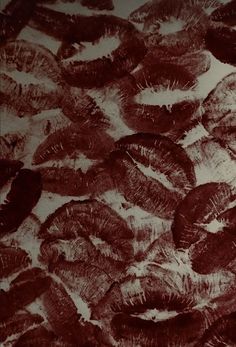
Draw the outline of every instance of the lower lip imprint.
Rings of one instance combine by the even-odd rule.
[[[173,345],[186,346],[194,342],[203,334],[205,327],[205,320],[203,314],[198,311],[191,311],[189,312],[180,314],[173,318],[162,321],[156,323],[151,320],[145,320],[124,314],[117,314],[112,320],[111,324],[116,339],[123,342],[125,346],[130,346],[137,345],[148,347],[156,346],[167,347]]]
[[[121,138],[116,144],[116,147],[120,149],[126,150],[133,159],[146,167],[150,167],[159,174],[160,173],[166,175],[174,189],[184,193],[195,186],[196,182],[195,174],[193,165],[191,161],[184,150],[180,145],[176,144],[166,137],[165,136],[141,133],[132,135]]]
[[[43,305],[46,311],[47,318],[55,334],[61,336],[69,345],[72,344],[72,346],[93,346],[98,347],[103,344],[100,340],[102,337],[101,331],[99,327],[91,324],[90,322],[80,322],[81,315],[77,311],[77,309],[72,299],[62,284],[56,282],[52,282],[48,290],[44,293],[43,298]]]
[[[29,329],[43,322],[43,318],[40,315],[36,314],[31,314],[27,312],[25,313],[18,313],[16,314],[11,318],[4,322],[4,324],[0,324],[0,342],[3,342],[9,338],[14,337],[23,332],[23,337],[24,335],[24,331]],[[21,344],[17,342],[14,346],[16,346],[21,347]]]
[[[64,128],[57,130],[49,135],[37,148],[33,156],[33,164],[36,165],[52,160],[64,159],[67,156],[72,157],[79,153],[83,153],[90,159],[101,159],[105,154],[110,152],[112,149],[114,141],[113,138],[104,131],[95,127],[88,125],[81,126],[80,124],[71,124]]]
[[[185,198],[179,205],[176,210],[174,220],[172,227],[173,237],[177,248],[188,249],[193,244],[198,241],[207,234],[207,226],[211,222],[221,213],[225,211],[230,204],[235,201],[235,189],[226,183],[217,183],[211,182],[199,186],[190,191]]]

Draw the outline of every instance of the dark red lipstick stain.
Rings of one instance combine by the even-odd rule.
[[[1,205],[0,212],[0,234],[9,233],[15,232],[26,217],[29,215],[33,208],[37,203],[41,195],[42,187],[41,179],[41,175],[34,171],[27,169],[21,169],[16,177],[11,184],[11,188],[6,197],[6,201]]]

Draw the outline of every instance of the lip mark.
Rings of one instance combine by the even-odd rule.
[[[124,261],[122,255],[109,252],[109,248],[105,244],[105,242],[100,241],[101,248],[98,244],[94,244],[89,240],[93,238],[97,241],[98,238],[90,236],[89,239],[82,237],[77,237],[71,240],[60,240],[50,241],[46,240],[41,244],[40,251],[41,251],[40,260],[44,263],[48,264],[48,268],[52,271],[58,271],[59,275],[66,276],[69,283],[72,289],[77,287],[78,286],[82,289],[79,273],[83,274],[87,282],[92,281],[90,276],[86,276],[86,269],[88,274],[93,272],[95,269],[95,279],[99,273],[103,274],[104,271],[111,278],[116,280],[123,276],[126,268],[129,264],[129,261]],[[74,269],[77,269],[75,276],[78,280],[77,282],[69,279],[71,278],[65,275]],[[91,264],[88,266],[85,264]],[[108,283],[110,280],[108,277]]]
[[[85,262],[76,261],[70,262],[61,260],[56,263],[52,265],[51,271],[57,275],[67,286],[70,290],[77,294],[90,306],[96,305],[99,301],[105,294],[108,290],[113,282],[113,279],[102,269],[94,265],[90,264],[86,264]]]
[[[161,1],[162,0],[150,0],[152,1],[148,1],[137,9],[132,12],[129,17],[130,20],[137,23],[142,23],[146,21],[148,19],[153,16],[153,15],[158,9],[160,5]],[[222,5],[220,1],[218,0],[188,0],[184,2],[185,4],[189,6],[198,6],[208,14],[209,9],[211,11],[218,7]]]
[[[17,272],[21,269],[27,267],[31,262],[31,261],[28,255],[23,249],[16,247],[8,247],[1,244],[0,245],[0,278],[3,278],[8,276]]]
[[[69,42],[71,43],[76,42],[78,43],[83,42],[93,42],[97,40],[104,35],[107,29],[113,28],[117,25],[118,27],[122,26],[127,30],[133,30],[134,26],[126,20],[115,16],[109,15],[101,15],[87,16],[76,14],[71,15],[60,12],[44,7],[36,6],[36,8],[29,24],[34,28],[54,37],[59,40]]]
[[[82,0],[81,3],[82,5],[87,7],[91,9],[102,10],[113,10],[114,8],[113,1],[111,0]]]
[[[40,174],[31,170],[27,169],[21,169],[16,177],[11,184],[11,188],[6,197],[6,202],[1,205],[0,214],[0,234],[9,233],[15,232],[23,221],[30,213],[33,208],[37,203],[41,195],[42,186],[41,183],[41,178]]]
[[[185,54],[178,56],[175,51],[169,52],[169,53],[163,48],[159,47],[153,49],[148,52],[144,58],[141,63],[143,66],[153,64],[158,60],[159,61],[165,63],[175,64],[184,68],[188,73],[193,75],[193,76],[197,77],[206,72],[210,69],[211,63],[210,55],[205,51],[200,50],[192,52],[186,52]]]
[[[83,297],[85,301],[92,303],[99,300],[109,288],[112,283],[112,279],[118,280],[123,274],[126,268],[133,258],[133,249],[132,244],[133,234],[123,219],[107,206],[94,200],[86,200],[82,202],[74,201],[64,205],[47,218],[40,231],[39,237],[46,240],[41,247],[42,259],[49,265],[49,270],[57,274],[68,286],[72,290],[78,293]]]
[[[150,167],[155,171],[160,172],[168,177],[174,187],[183,193],[194,187],[196,183],[196,181],[193,164],[182,147],[176,144],[166,137],[159,135],[141,133],[128,136],[121,139],[115,145],[120,149],[126,150],[134,159],[142,164],[146,167]]]
[[[43,295],[43,303],[46,310],[47,317],[50,324],[54,332],[58,335],[63,337],[67,343],[71,343],[74,345],[92,345],[98,347],[101,340],[101,332],[99,327],[95,326],[88,322],[80,322],[81,315],[77,313],[77,309],[72,299],[62,284],[56,283],[54,280],[49,288]]]
[[[233,0],[221,6],[217,9],[211,14],[211,19],[214,21],[219,22],[223,22],[229,25],[236,25],[236,4],[235,0]]]
[[[124,256],[126,260],[132,257],[132,249],[130,242],[133,237],[133,232],[128,227],[125,221],[114,211],[106,205],[95,200],[76,201],[72,201],[64,205],[51,214],[42,225],[39,235],[42,238],[51,240],[59,238],[62,239],[73,239],[79,236],[89,240],[90,235],[96,237],[107,243],[111,246],[111,250],[107,254],[108,256],[116,258],[118,256],[121,260]]]
[[[207,97],[204,101],[203,106],[205,112],[203,116],[203,125],[212,135],[218,139],[224,144],[230,148],[236,154],[236,132],[235,109],[236,97],[234,91],[236,87],[236,73],[231,73],[224,78],[219,82],[211,93]]]
[[[109,123],[105,115],[96,103],[94,99],[84,92],[77,88],[70,88],[66,90],[62,102],[62,110],[65,116],[69,118],[73,122],[79,123],[86,124],[90,122],[92,124],[96,124],[104,128],[108,127]]]
[[[23,313],[20,313],[16,314],[11,318],[2,324],[0,324],[0,342],[3,342],[13,335],[20,334],[26,330],[27,330],[33,326],[37,325],[43,322],[43,318],[39,315],[37,314]],[[15,345],[19,347],[19,343]]]
[[[118,191],[123,194],[126,200],[142,208],[146,211],[150,212],[162,218],[167,219],[171,219],[177,206],[181,196],[176,192],[171,191],[165,187],[162,183],[150,177],[146,177],[139,169],[130,156],[125,151],[116,151],[111,153],[107,163],[111,176]]]
[[[191,91],[196,85],[196,81],[193,75],[186,71],[184,68],[171,63],[162,62],[150,65],[146,64],[139,70],[133,73],[133,80],[132,84],[126,83],[122,86],[121,95],[121,114],[124,121],[130,128],[140,132],[157,133],[161,133],[171,137],[178,133],[184,132],[184,130],[191,120],[193,115],[199,107],[199,101],[193,98]],[[149,98],[142,98],[142,94],[147,94]],[[171,95],[174,100],[170,101]],[[163,101],[166,96],[167,102]]]
[[[219,60],[224,63],[230,64],[236,66],[236,50],[235,46],[236,36],[236,31],[232,28],[227,26],[219,25],[220,26],[213,27],[208,29],[206,37],[206,45],[208,50]]]
[[[189,49],[195,50],[201,48],[204,42],[204,37],[208,23],[207,16],[201,6],[194,6],[182,1],[162,0],[155,4],[155,9],[153,12],[150,8],[149,13],[144,22],[144,31],[152,35],[154,34],[161,35],[161,39],[157,46],[165,48],[168,52],[174,51],[180,54],[186,53]]]
[[[219,228],[216,229],[216,233],[208,233],[199,241],[190,248],[190,258],[192,265],[193,270],[201,274],[205,274],[218,271],[225,268],[236,256],[236,236],[235,232],[236,228],[236,206],[232,208],[227,210],[218,216],[217,217],[214,225]]]
[[[78,124],[72,124],[64,128],[57,130],[49,135],[46,140],[39,145],[35,152],[33,156],[33,164],[36,165],[52,160],[63,159],[67,156],[74,157],[72,156],[79,152],[84,154],[90,159],[97,159],[102,158],[111,151],[113,146],[114,140],[104,131],[99,130],[92,126],[82,126]]]
[[[8,292],[2,291],[0,297],[1,306],[0,319],[1,322],[11,317],[14,313],[28,305],[32,302],[38,297],[45,291],[47,290],[50,285],[51,279],[44,274],[42,270],[35,273],[33,268],[25,273],[27,274],[21,273],[12,283]]]
[[[197,243],[195,245],[190,255],[193,270],[201,274],[206,274],[214,272],[224,268],[236,257],[236,237],[223,232],[218,235],[212,235],[210,234]]]
[[[198,311],[191,311],[188,313],[183,313],[172,318],[162,321],[156,323],[138,318],[132,317],[126,314],[118,314],[113,318],[111,323],[116,339],[122,341],[128,345],[131,341],[137,345],[154,346],[158,340],[161,346],[166,347],[172,344],[186,345],[192,343],[204,333],[205,323],[203,314]]]
[[[197,304],[191,293],[184,295],[176,283],[177,277],[174,277],[172,273],[157,267],[157,272],[145,277],[129,277],[122,280],[119,284],[115,283],[101,300],[95,308],[93,313],[95,317],[101,317],[106,320],[111,318],[120,313],[136,317],[143,316],[147,314],[146,318],[151,321],[150,316],[148,319],[148,312],[157,310],[158,311],[165,310],[169,312],[175,311],[176,316],[178,312],[188,311]]]
[[[220,318],[212,325],[207,329],[203,336],[196,345],[197,347],[217,346],[220,344],[219,343],[226,346],[234,346],[236,342],[236,337],[235,333],[236,327],[236,313],[234,312],[230,314]]]
[[[54,55],[44,47],[40,45],[28,42],[24,40],[18,40],[14,41],[10,41],[0,49],[1,84],[2,103],[13,107],[17,112],[18,116],[23,116],[26,114],[33,115],[43,110],[45,110],[58,107],[62,93],[62,86],[61,71]]]
[[[80,169],[76,170],[72,169],[68,167],[43,167],[36,170],[41,173],[43,188],[43,190],[58,194],[64,196],[75,196],[84,195],[83,180],[84,175]]]
[[[29,330],[22,334],[17,340],[15,344],[16,347],[21,347],[25,346],[29,344],[36,346],[34,347],[39,347],[43,344],[47,344],[49,346],[50,344],[54,345],[54,342],[57,346],[57,341],[58,339],[52,331],[47,330],[44,326],[41,325],[37,327]],[[61,342],[59,340],[58,343],[60,343]],[[64,342],[62,341],[61,341],[62,344]]]
[[[211,182],[199,186],[190,191],[176,209],[174,220],[172,227],[173,238],[177,248],[181,248],[186,249],[206,235],[207,231],[204,227],[217,217],[220,213],[224,212],[228,205],[235,200],[235,192],[229,184],[225,183],[217,183]]]
[[[110,55],[89,61],[60,59],[60,65],[65,79],[70,85],[88,88],[101,87],[110,82],[125,75],[129,72],[133,70],[146,53],[146,48],[143,39],[133,25],[125,20],[114,16],[102,15],[91,16],[73,15],[69,15],[38,6],[34,12],[32,26],[65,42],[73,43],[88,42],[96,43],[101,37],[118,35],[121,42],[118,48],[112,51]]]

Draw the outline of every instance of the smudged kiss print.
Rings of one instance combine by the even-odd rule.
[[[60,84],[62,83],[60,69],[54,55],[47,49],[40,45],[28,42],[24,40],[17,40],[6,43],[0,50],[1,84],[1,104],[3,104],[14,108],[20,117],[27,115],[31,116],[44,110],[58,107],[62,93]]]
[[[146,0],[130,1],[108,0],[0,0],[0,263],[0,346],[8,347],[235,347],[236,277],[236,126],[235,0]]]
[[[131,23],[115,16],[103,15],[90,16],[74,15],[67,15],[47,8],[37,7],[34,13],[32,26],[36,28],[45,31],[50,35],[54,36],[68,43],[63,46],[66,48],[70,45],[89,42],[93,44],[99,43],[100,40],[112,37],[116,38],[119,43],[117,48],[113,49],[109,53],[97,57],[97,59],[85,59],[82,57],[78,59],[70,59],[74,56],[68,58],[64,52],[63,47],[59,52],[60,64],[65,80],[71,85],[85,88],[102,87],[107,83],[124,76],[135,68],[146,52],[145,44],[142,37]],[[83,44],[81,47],[83,53]]]
[[[223,144],[231,149],[234,154],[236,151],[236,124],[235,111],[234,107],[236,100],[236,74],[232,73],[224,78],[221,82],[219,82],[215,88],[208,96],[203,103],[204,111],[203,119],[203,123],[207,130],[215,137],[220,140]]]

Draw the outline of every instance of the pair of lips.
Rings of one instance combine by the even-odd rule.
[[[208,23],[207,17],[201,5],[195,4],[191,4],[187,1],[177,0],[179,1],[164,0],[158,1],[148,2],[146,6],[143,6],[130,15],[131,20],[141,20],[144,24],[144,32],[147,33],[149,43],[151,46],[159,46],[164,48],[169,52],[175,51],[176,53],[181,54],[186,52],[190,49],[195,50],[201,48],[204,44],[204,37]],[[171,31],[162,32],[161,25],[165,28],[165,24],[170,26],[170,22],[172,26]],[[175,28],[173,20],[174,19],[181,22],[183,26],[179,29]]]
[[[37,7],[32,18],[32,26],[63,41],[65,46],[62,45],[59,51],[60,65],[65,79],[70,85],[89,88],[97,87],[101,87],[107,83],[112,81],[125,75],[129,72],[133,70],[146,53],[146,48],[142,37],[131,23],[123,19],[114,16],[102,15],[87,16],[77,15],[72,16],[67,14],[58,12],[47,8]],[[63,59],[63,56],[68,53],[68,45],[72,45],[77,42],[95,42],[106,35],[112,37],[117,34],[121,42],[118,48],[111,52],[109,56],[99,58],[94,60],[86,61],[80,61]]]
[[[138,345],[145,346],[168,346],[172,343],[178,343],[182,345],[192,342],[202,335],[205,327],[204,316],[201,312],[192,309],[196,304],[189,294],[185,296],[175,283],[175,279],[171,279],[166,271],[160,269],[157,273],[155,277],[151,276],[138,278],[131,278],[114,285],[106,295],[93,310],[93,316],[97,319],[102,318],[105,322],[107,330],[110,325],[111,333],[115,339],[121,343],[121,345],[130,346]],[[173,318],[168,318],[168,314],[172,313]],[[162,312],[166,313],[165,320]],[[157,318],[154,322],[153,314]]]
[[[207,276],[201,276],[197,275],[195,284],[190,274],[187,278],[180,276],[180,282],[177,274],[173,271],[167,270],[158,267],[149,276],[136,278],[128,278],[118,284],[114,284],[104,297],[93,310],[92,317],[96,319],[102,319],[105,323],[106,328],[121,345],[128,346],[138,345],[145,346],[164,346],[177,345],[184,346],[196,342],[204,333],[209,324],[208,320],[208,307],[198,310],[199,298],[205,300],[207,295],[208,298],[215,295],[219,290],[218,285],[220,286],[222,294],[227,291],[229,286],[220,283],[218,274]],[[216,311],[211,314],[211,323],[217,319],[222,314],[218,306]]]
[[[152,273],[142,277],[128,277],[118,283],[114,283],[114,284],[94,309],[94,317],[108,319],[116,314],[123,313],[131,315],[144,315],[146,311],[153,310],[163,310],[180,312],[189,310],[196,305],[195,299],[190,292],[186,295],[183,294],[183,284],[178,283],[179,279],[177,274],[169,270],[164,270],[158,266]]]
[[[55,56],[47,49],[39,45],[23,40],[17,40],[15,41],[11,41],[2,46],[0,50],[1,83],[2,88],[1,91],[1,103],[8,105],[14,108],[19,116],[29,115],[33,115],[40,112],[40,111],[58,107],[62,93],[62,86],[61,71]],[[15,72],[19,73],[23,72],[29,76],[33,76],[34,80],[36,79],[38,83],[23,84],[25,83],[18,83],[10,74]]]
[[[210,55],[205,51],[200,50],[192,52],[186,52],[185,54],[178,56],[175,51],[171,52],[167,52],[164,48],[160,47],[156,47],[149,51],[144,58],[141,63],[143,66],[148,65],[154,65],[155,67],[155,62],[159,62],[175,64],[182,67],[190,74],[197,77],[206,72],[210,69],[211,63]]]
[[[103,158],[106,154],[110,152],[113,146],[114,140],[102,129],[97,129],[97,127],[92,125],[82,125],[74,123],[66,127],[55,131],[48,136],[45,141],[40,144],[36,150],[33,157],[33,163],[36,165],[52,160],[62,159],[68,156],[73,157],[77,153],[81,153],[85,154],[88,158],[92,159],[96,159]]]
[[[163,134],[168,136],[174,139],[184,133],[187,127],[192,120],[199,106],[199,102],[185,93],[196,86],[196,78],[182,66],[177,65],[173,62],[155,61],[147,57],[144,60],[142,67],[137,71],[133,73],[133,80],[123,84],[121,90],[121,115],[127,125],[136,131]],[[170,101],[169,96],[172,97],[175,92],[180,94],[176,101]],[[151,100],[151,104],[141,97],[147,92]],[[165,94],[169,104],[158,104],[162,99]]]
[[[92,194],[96,195],[108,190],[117,189],[125,198],[129,202],[140,207],[146,211],[165,219],[171,219],[177,206],[187,191],[195,186],[195,175],[193,165],[182,147],[174,143],[166,137],[159,135],[139,133],[122,138],[116,144],[117,150],[111,153],[109,157],[103,164],[96,168],[91,169],[87,176],[88,181],[87,188],[92,190]],[[157,179],[147,176],[144,172],[150,167],[157,176]],[[163,176],[163,182],[159,180],[160,174]]]
[[[175,214],[174,221],[172,225],[173,238],[177,248],[190,249],[190,258],[192,262],[192,266],[194,270],[200,273],[208,273],[216,271],[225,266],[236,257],[235,244],[236,238],[235,229],[236,231],[235,216],[235,206],[231,209],[230,204],[234,203],[236,197],[235,189],[226,183],[217,183],[211,182],[199,186],[190,191],[176,209]],[[219,227],[219,231],[214,231],[215,225]],[[211,226],[215,234],[208,232],[208,227],[211,232]]]
[[[0,235],[16,231],[25,218],[29,215],[34,206],[36,205],[41,195],[42,188],[41,179],[41,175],[38,173],[28,169],[21,169],[18,173],[16,177],[11,184],[11,188],[6,197],[6,201],[1,205],[0,212]]]
[[[50,215],[42,226],[38,237],[45,239],[41,247],[42,258],[49,266],[50,271],[55,273],[66,283],[68,287],[80,294],[90,304],[98,301],[107,291],[114,280],[119,278],[133,257],[133,251],[132,244],[133,234],[123,219],[108,206],[95,200],[87,200],[83,201],[72,201],[64,205]]]
[[[236,73],[231,73],[218,83],[214,90],[210,93],[204,101],[203,106],[205,112],[203,116],[203,124],[209,132],[211,134],[218,139],[235,154],[236,152],[236,113],[235,109],[236,97]]]

